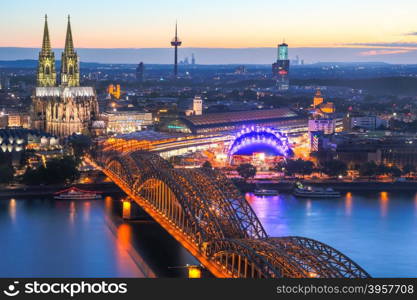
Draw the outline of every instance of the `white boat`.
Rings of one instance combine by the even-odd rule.
[[[278,191],[276,190],[261,189],[257,189],[254,191],[254,195],[259,196],[274,196],[278,195]]]
[[[297,197],[310,198],[340,198],[341,196],[340,192],[336,191],[329,187],[330,188],[326,188],[307,186],[303,186],[302,184],[298,183],[296,187],[293,191],[293,195]]]
[[[75,187],[72,187],[58,192],[57,191],[54,195],[54,199],[61,200],[95,200],[102,199],[102,197],[99,192],[93,191],[87,191],[79,189]]]

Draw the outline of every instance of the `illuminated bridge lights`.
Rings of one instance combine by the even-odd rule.
[[[259,149],[263,149],[273,156],[290,156],[293,154],[289,144],[288,136],[273,128],[256,126],[251,126],[244,128],[237,133],[235,138],[232,142],[228,152],[229,156],[238,155],[250,155],[256,152],[260,152]]]
[[[158,223],[216,277],[223,278],[304,278],[312,277],[327,278],[366,278],[370,275],[353,261],[332,247],[311,239],[300,237],[269,237],[252,208],[232,182],[219,170],[206,168],[198,169],[187,169],[175,168],[168,162],[155,153],[144,151],[121,153],[117,151],[102,151],[98,148],[94,157],[86,157],[88,161],[101,170],[125,192],[129,198],[137,203]],[[260,128],[258,134],[263,132]]]

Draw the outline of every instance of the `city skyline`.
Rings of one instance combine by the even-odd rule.
[[[76,0],[68,4],[45,0],[27,3],[25,11],[20,10],[20,0],[4,4],[6,8],[0,12],[0,33],[2,37],[0,44],[0,60],[33,59],[31,54],[21,54],[28,49],[40,49],[44,14],[49,18],[52,49],[58,49],[63,47],[67,13],[72,16],[74,34],[77,38],[75,48],[93,52],[91,60],[87,54],[84,61],[89,62],[116,63],[135,63],[139,60],[149,63],[167,63],[171,61],[167,51],[174,32],[173,27],[177,18],[181,37],[184,43],[178,59],[183,59],[195,52],[199,63],[204,64],[239,64],[246,63],[261,64],[268,63],[274,58],[272,54],[276,45],[284,40],[290,45],[290,60],[300,55],[307,63],[324,62],[381,62],[410,64],[417,61],[417,27],[410,12],[417,4],[407,0],[398,1],[411,9],[402,10],[392,7],[389,1],[378,1],[378,10],[373,9],[374,1],[370,0],[352,4],[344,0],[333,1],[319,0],[312,3],[302,0],[302,4],[282,3],[278,4],[270,0],[261,0],[257,5],[231,0],[225,2],[213,1],[208,5],[199,0],[189,4],[185,0],[170,1],[160,0],[149,3],[139,3],[131,1],[124,1],[115,8],[111,1],[90,1],[86,3]],[[130,50],[138,52],[130,59],[116,53],[102,53],[111,50]],[[3,47],[18,47],[17,51],[10,51]]]

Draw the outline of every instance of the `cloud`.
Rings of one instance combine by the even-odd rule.
[[[360,51],[359,55],[364,56],[371,56],[384,55],[401,54],[410,52],[410,50],[405,50],[406,49],[402,50],[372,50],[361,52]]]
[[[417,36],[417,32],[410,32],[408,33],[404,34],[407,36]]]
[[[398,48],[417,48],[417,43],[411,42],[410,43],[404,42],[393,42],[389,43],[354,43],[344,44],[342,45],[349,46],[356,46],[375,47],[379,47]]]

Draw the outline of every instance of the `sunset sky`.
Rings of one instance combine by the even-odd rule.
[[[1,1],[0,18],[0,47],[39,47],[41,43],[44,13],[48,14],[49,24],[52,46],[58,48],[63,47],[67,14],[71,15],[75,44],[77,48],[152,48],[169,47],[169,42],[173,35],[175,20],[178,19],[180,36],[184,42],[183,47],[226,48],[274,47],[283,39],[293,47],[367,47],[371,49],[359,53],[364,56],[377,56],[404,54],[417,49],[417,0],[364,0],[360,1],[334,0],[259,0],[255,1],[239,0],[146,0],[73,0],[69,1],[49,0],[29,1],[25,0]]]
[[[266,47],[275,46],[278,41],[284,39],[293,46],[337,46],[360,43],[417,43],[417,36],[412,33],[417,31],[417,21],[415,17],[417,10],[417,0],[366,0],[358,1],[336,0],[300,0],[296,1],[262,0],[253,1],[237,0],[154,0],[150,1],[130,0],[73,0],[69,1],[49,0],[29,1],[25,0],[1,1],[0,22],[0,46],[38,47],[40,43],[44,13],[49,14],[51,38],[55,47],[62,47],[64,40],[66,15],[71,14],[78,47],[101,48],[165,47],[173,34],[173,25],[178,18],[182,38],[188,47]]]

